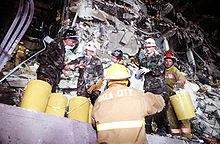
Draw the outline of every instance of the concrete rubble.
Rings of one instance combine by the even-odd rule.
[[[212,138],[220,139],[220,83],[219,78],[220,72],[214,63],[206,58],[202,58],[199,53],[194,50],[197,48],[202,48],[208,53],[210,53],[211,44],[205,36],[205,34],[198,25],[194,24],[190,21],[187,21],[181,13],[176,13],[173,9],[174,6],[170,3],[163,2],[155,4],[147,4],[140,0],[128,0],[130,1],[121,0],[118,3],[110,1],[96,0],[80,0],[71,2],[64,15],[69,19],[65,19],[66,24],[61,27],[60,32],[73,26],[74,26],[78,36],[79,36],[79,45],[76,50],[66,49],[66,63],[84,54],[84,45],[90,40],[97,40],[101,46],[97,51],[97,55],[102,61],[104,69],[111,63],[110,54],[112,50],[118,49],[122,50],[124,54],[124,59],[130,58],[136,54],[142,46],[143,42],[146,37],[153,37],[156,39],[158,50],[163,53],[168,50],[174,52],[178,59],[177,63],[177,67],[183,72],[190,83],[187,87],[192,89],[190,96],[195,109],[196,117],[191,120],[193,137],[202,141],[199,142],[204,143],[200,136],[204,136]],[[23,91],[18,89],[23,89],[29,80],[36,79],[36,70],[39,64],[33,63],[30,65],[21,66],[17,71],[8,77],[2,83],[3,86],[13,87],[17,91],[14,95],[21,96]],[[64,71],[57,92],[62,93],[70,98],[77,95],[75,94],[78,75],[78,70],[69,72]],[[131,73],[131,86],[141,90],[143,86],[143,80],[137,80],[134,76],[138,68],[135,64],[128,60],[124,63]],[[174,12],[172,19],[166,16]],[[18,98],[14,104],[18,106],[20,98]],[[4,71],[3,76],[7,75],[8,71]],[[153,15],[156,11],[158,15]],[[36,60],[36,56],[32,61],[32,62]]]

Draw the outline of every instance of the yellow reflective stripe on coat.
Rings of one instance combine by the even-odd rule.
[[[144,123],[144,121],[142,120],[139,120],[135,121],[123,121],[117,122],[107,123],[99,124],[97,125],[97,129],[98,131],[107,130],[116,129],[125,128],[129,128],[142,127]]]
[[[173,134],[177,133],[175,134],[180,133],[182,132],[181,129],[171,129],[171,133]]]

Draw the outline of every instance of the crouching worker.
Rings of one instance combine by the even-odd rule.
[[[130,83],[129,79],[130,75],[128,71],[125,66],[118,64],[113,64],[107,71],[105,78],[107,81],[108,87],[97,99],[94,106],[92,116],[93,125],[97,127],[97,143],[108,143],[112,144],[127,143],[125,144],[133,143],[131,144],[138,143],[147,143],[145,131],[144,120],[145,116],[151,115],[160,112],[164,108],[165,104],[162,96],[153,94],[148,92],[144,93],[141,91],[133,88],[129,88]]]

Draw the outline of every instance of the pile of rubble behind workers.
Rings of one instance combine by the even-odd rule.
[[[219,142],[220,129],[220,125],[219,121],[220,117],[220,106],[219,102],[220,98],[220,77],[219,66],[216,61],[219,57],[219,52],[213,52],[214,48],[211,43],[209,38],[205,36],[206,34],[199,26],[189,21],[180,13],[175,13],[174,7],[171,3],[163,1],[154,3],[151,1],[146,2],[140,1],[124,1],[122,0],[117,3],[112,1],[95,0],[86,1],[83,0],[75,2],[71,2],[67,9],[64,13],[64,17],[69,17],[63,21],[59,33],[62,33],[65,29],[74,28],[79,39],[79,44],[76,49],[66,49],[65,62],[67,63],[76,58],[84,54],[84,47],[87,42],[91,40],[95,40],[99,42],[100,47],[97,51],[97,56],[101,59],[104,69],[110,62],[110,55],[113,50],[118,49],[122,50],[124,55],[123,60],[124,63],[131,73],[132,87],[142,90],[143,80],[134,79],[134,75],[139,68],[131,59],[138,51],[142,49],[144,40],[148,37],[152,37],[156,39],[158,49],[162,54],[169,50],[173,52],[178,57],[177,66],[183,72],[190,83],[185,86],[194,90],[190,95],[193,105],[195,109],[196,117],[191,120],[193,137],[206,142],[210,140],[209,138],[216,138]],[[1,100],[6,86],[16,90],[15,96],[11,96],[15,106],[20,104],[22,90],[29,80],[36,79],[36,69],[38,68],[37,57],[33,57],[7,77],[5,81],[2,81]],[[58,86],[57,92],[62,93],[70,97],[76,94],[76,86],[78,75],[78,71],[69,71],[62,74],[60,82]],[[6,64],[2,78],[8,74],[9,70],[12,70],[14,66],[10,68]],[[28,51],[29,55],[33,55],[37,51]],[[204,50],[201,54],[199,49]]]

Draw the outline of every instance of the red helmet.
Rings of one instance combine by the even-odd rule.
[[[170,58],[171,59],[176,60],[176,57],[173,55],[174,54],[169,52],[165,54],[164,59]]]

